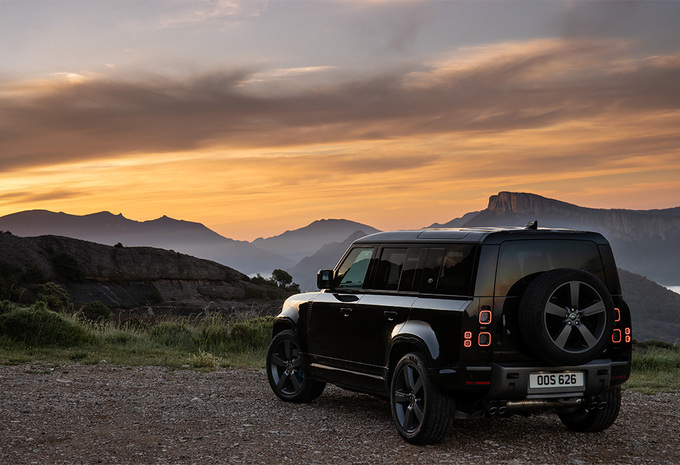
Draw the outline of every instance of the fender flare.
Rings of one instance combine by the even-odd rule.
[[[419,346],[431,360],[437,360],[440,355],[440,345],[436,335],[429,323],[419,320],[409,320],[394,327],[391,334],[390,349],[390,355],[394,346],[401,342],[407,342]]]

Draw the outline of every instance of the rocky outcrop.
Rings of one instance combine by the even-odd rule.
[[[293,265],[290,260],[270,252],[258,248],[246,242],[236,241],[222,236],[199,223],[173,219],[166,216],[153,220],[140,222],[127,219],[123,216],[104,212],[81,216],[40,210],[31,210],[12,214],[0,217],[0,230],[9,231],[18,236],[27,237],[50,235],[69,237],[111,246],[120,243],[127,247],[142,247],[146,246],[178,251],[188,255],[214,261],[249,274],[260,273],[271,273],[272,269]]]
[[[463,226],[520,226],[537,219],[540,227],[549,227],[596,231],[602,233],[611,243],[619,266],[623,268],[645,276],[657,282],[669,285],[680,285],[680,207],[662,210],[595,209],[583,207],[529,193],[501,192],[490,197],[488,207],[465,222]],[[460,224],[458,219],[444,225]]]
[[[224,265],[168,250],[146,247],[107,246],[81,240],[57,236],[20,237],[5,233],[0,235],[0,263],[5,274],[13,274],[17,285],[26,287],[30,297],[30,284],[43,281],[55,281],[63,285],[69,292],[75,305],[80,305],[87,302],[100,301],[111,307],[128,309],[140,307],[147,309],[155,307],[164,311],[174,310],[183,313],[200,311],[209,305],[212,309],[228,310],[285,298],[289,293],[272,285],[252,282],[246,275]]]

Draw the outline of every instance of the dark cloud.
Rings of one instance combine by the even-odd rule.
[[[271,147],[397,138],[442,133],[493,132],[536,128],[596,116],[670,111],[680,109],[680,95],[675,88],[680,80],[680,56],[633,60],[613,41],[552,41],[546,47],[524,47],[518,43],[514,52],[465,67],[432,69],[429,73],[416,73],[407,68],[367,78],[309,86],[306,90],[283,94],[256,94],[248,85],[251,71],[217,72],[185,80],[151,79],[120,81],[94,79],[77,84],[64,84],[30,93],[0,93],[0,170],[134,153],[183,151],[208,147]]]
[[[57,200],[61,200],[71,198],[82,198],[85,193],[78,190],[57,189],[43,192],[12,192],[0,194],[0,204],[26,203]]]

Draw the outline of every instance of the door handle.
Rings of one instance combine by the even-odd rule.
[[[383,311],[385,317],[386,317],[388,321],[393,321],[396,317],[398,315],[397,311]]]
[[[352,310],[352,308],[348,308],[345,307],[341,308],[340,307],[340,311],[343,315],[343,316],[347,317],[351,314]]]

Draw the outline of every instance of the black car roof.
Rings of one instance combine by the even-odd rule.
[[[561,229],[541,228],[533,229],[521,227],[471,227],[469,228],[425,229],[380,232],[363,237],[354,242],[355,244],[396,243],[441,242],[447,242],[497,244],[509,240],[565,239],[570,240],[588,240],[599,244],[608,245],[608,241],[600,234],[595,232]]]

